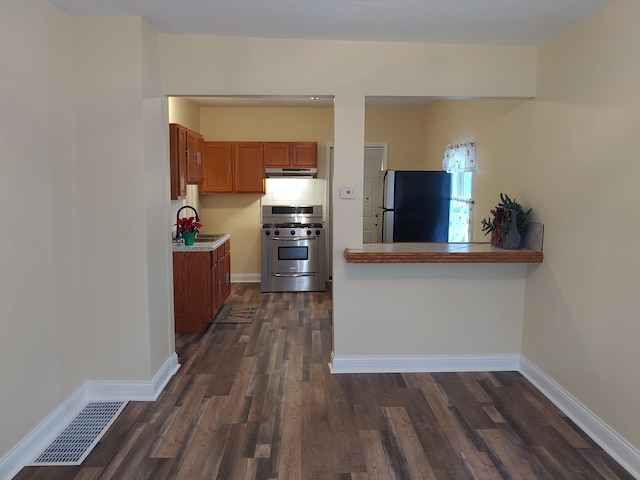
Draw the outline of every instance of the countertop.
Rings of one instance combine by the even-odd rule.
[[[202,241],[207,239],[207,237],[211,237],[213,235],[202,235],[200,242],[197,238],[195,244],[191,246],[188,246],[183,243],[179,242],[172,242],[172,250],[175,252],[200,252],[211,251],[215,250],[231,238],[231,234],[216,234],[221,236],[215,240],[209,241]]]
[[[493,246],[489,243],[381,243],[367,244],[357,248],[346,248],[343,255],[348,263],[487,263],[540,263],[544,260],[542,252],[527,249],[513,250],[507,250]]]

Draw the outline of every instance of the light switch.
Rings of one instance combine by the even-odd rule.
[[[345,199],[355,199],[356,197],[356,193],[355,188],[351,187],[341,187],[340,194],[340,198]]]

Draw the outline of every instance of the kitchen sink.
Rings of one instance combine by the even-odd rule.
[[[219,239],[223,237],[223,234],[214,234],[210,235],[199,235],[195,240],[196,243],[209,242],[215,242],[219,240]]]

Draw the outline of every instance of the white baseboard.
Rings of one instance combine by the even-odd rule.
[[[521,355],[519,371],[562,411],[632,475],[636,478],[640,478],[640,452],[590,410],[576,398],[525,357]]]
[[[261,277],[260,273],[251,273],[249,274],[232,274],[230,279],[231,283],[261,283]]]
[[[341,373],[376,373],[441,372],[498,371],[518,371],[520,355],[455,355],[433,356],[336,356],[332,354],[331,372],[336,374]]]
[[[180,367],[176,353],[170,356],[151,381],[147,382],[101,382],[87,381],[65,400],[21,441],[5,455],[0,460],[0,479],[9,479],[16,475],[24,466],[28,464],[53,441],[56,437],[77,415],[89,402],[104,401],[154,401]]]
[[[178,360],[177,354],[174,353],[165,363],[156,374],[152,380],[147,382],[127,381],[116,382],[102,381],[90,381],[85,383],[90,401],[155,401],[166,385],[180,367]]]

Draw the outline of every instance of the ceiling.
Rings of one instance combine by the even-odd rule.
[[[572,25],[595,13],[614,0],[49,0],[70,15],[132,15],[144,17],[157,32],[172,34],[210,34],[214,35],[274,38],[368,41],[538,46]]]
[[[268,38],[466,44],[537,46],[601,9],[614,0],[48,0],[70,15],[131,15],[143,17],[158,33],[175,34],[203,34]],[[244,97],[188,97],[200,106],[267,107],[333,107],[333,97],[325,96],[312,98],[303,96],[279,97],[248,96]],[[435,100],[431,97],[367,97],[367,106],[423,106]]]

